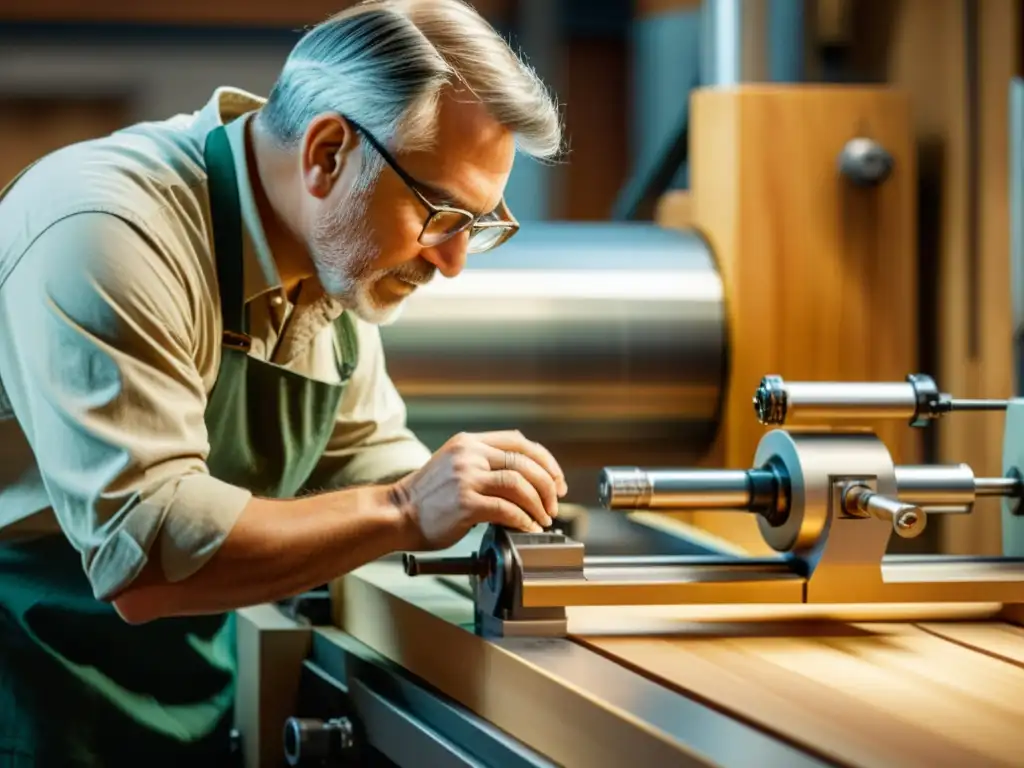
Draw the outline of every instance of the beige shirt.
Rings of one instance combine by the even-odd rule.
[[[213,127],[258,109],[263,100],[241,91],[220,88],[199,113],[131,127],[104,138],[67,147],[39,161],[0,202],[0,536],[10,538],[62,530],[80,554],[96,597],[110,597],[138,575],[152,546],[158,544],[167,579],[180,581],[193,573],[217,551],[251,494],[212,477],[205,463],[209,447],[203,412],[219,371],[222,326],[203,152],[205,137]],[[251,355],[314,378],[337,382],[333,322],[343,310],[311,281],[304,283],[293,306],[283,291],[256,210],[245,161],[243,120],[235,120],[227,129],[236,162],[244,223],[244,281],[253,339]],[[372,482],[416,469],[429,458],[429,452],[405,427],[405,406],[387,374],[377,327],[355,320],[360,358],[339,410],[333,435],[308,491]]]

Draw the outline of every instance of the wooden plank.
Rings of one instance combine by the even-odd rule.
[[[625,181],[629,170],[627,123],[629,113],[628,54],[626,42],[579,39],[567,43],[563,59],[565,68],[562,75],[566,138],[570,151],[567,164],[557,168],[564,176],[564,194],[560,195],[552,214],[554,218],[573,220],[607,220],[619,189]]]
[[[29,3],[22,0],[0,0],[0,21],[79,23],[137,23],[146,24],[299,27],[319,22],[353,4],[355,0],[296,0],[292,2],[279,2],[275,0],[223,0],[213,3],[202,0],[179,0],[173,3],[141,2],[134,0],[94,0],[88,4],[72,0],[39,0]],[[502,18],[509,12],[510,0],[476,0],[471,4],[488,19]]]
[[[636,17],[643,17],[674,12],[698,10],[701,6],[702,0],[635,0],[634,7]]]
[[[977,207],[979,214],[977,252],[972,266],[969,218],[971,157],[964,0],[867,0],[854,6],[856,34],[852,44],[856,71],[903,88],[910,96],[922,176],[922,233],[921,290],[927,306],[921,329],[928,364],[943,390],[964,398],[1004,398],[1012,389],[1008,188],[1008,85],[1019,64],[1021,9],[1015,0],[978,1],[978,102]],[[937,462],[969,462],[979,475],[1001,475],[1002,415],[978,414],[947,417],[938,425]],[[962,554],[996,554],[1001,548],[998,503],[984,499],[971,517],[948,516],[941,521],[941,551]],[[971,327],[977,323],[977,349],[971,342]],[[972,283],[976,278],[978,289],[972,298]]]
[[[950,641],[997,657],[1024,666],[1024,628],[1009,624],[984,622],[980,623],[973,622],[951,623],[924,623],[919,625],[921,629]]]
[[[744,86],[733,89],[701,89],[692,96],[692,221],[711,244],[725,284],[731,348],[731,368],[721,436],[722,462],[729,468],[748,468],[764,429],[755,420],[750,401],[763,375],[777,374],[791,380],[900,381],[916,367],[917,330],[915,220],[916,158],[912,140],[909,102],[904,94],[883,87]],[[837,158],[846,142],[860,133],[877,140],[896,159],[893,175],[877,188],[857,188],[836,173]],[[694,515],[694,523],[755,552],[765,550],[753,516]],[[918,435],[901,423],[872,423],[900,463],[914,463],[919,456]]]
[[[1018,8],[1014,0],[995,0],[978,3],[979,15],[978,129],[977,206],[979,213],[977,251],[973,264],[968,255],[973,245],[966,236],[943,248],[941,296],[938,332],[940,359],[939,382],[945,390],[966,398],[1006,398],[1013,388],[1010,259],[1008,94],[1010,80],[1016,71]],[[999,476],[1002,472],[1003,417],[999,412],[948,418],[940,426],[939,460],[943,462],[968,462],[979,476]],[[943,525],[942,551],[961,554],[998,554],[1001,550],[1001,529],[997,501],[984,501],[970,518],[951,516]],[[966,111],[955,117],[958,125],[950,128],[950,143],[963,141],[964,170],[948,178],[944,190],[956,184],[964,190],[946,216],[963,221],[966,226],[970,190],[967,185],[968,133]],[[971,281],[977,280],[976,302],[971,300]],[[977,345],[972,344],[970,328],[977,325]]]
[[[941,638],[911,624],[774,624],[710,625],[673,638],[587,637],[579,640],[682,691],[714,705],[842,764],[862,766],[1019,766],[1017,737],[1024,712],[1024,669]]]

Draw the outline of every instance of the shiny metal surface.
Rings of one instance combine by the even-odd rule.
[[[920,506],[931,512],[933,507],[939,508],[962,509],[969,512],[977,495],[975,475],[970,466],[966,464],[955,465],[905,465],[896,467],[896,478],[899,500]]]
[[[598,502],[609,509],[627,510],[678,511],[685,510],[751,512],[761,515],[773,524],[780,524],[787,516],[790,496],[788,478],[780,465],[776,463],[764,467],[745,470],[711,469],[644,469],[636,467],[605,467],[599,477]]]
[[[762,423],[777,425],[822,424],[839,419],[903,418],[909,421],[916,415],[918,400],[914,386],[908,382],[849,383],[843,382],[784,382],[780,377],[767,377],[755,397],[755,409]]]
[[[932,378],[924,374],[910,374],[904,382],[825,382],[785,381],[781,376],[769,375],[763,378],[753,397],[754,410],[759,421],[766,425],[825,425],[832,421],[888,419],[906,419],[913,427],[923,427],[935,419],[954,411],[1005,411],[1009,401],[996,399],[958,399],[940,391]]]
[[[611,509],[724,509],[745,511],[752,502],[752,489],[747,470],[667,470],[647,471],[633,467],[608,467],[602,473],[599,492],[599,502]]]
[[[1010,401],[1006,414],[1004,429],[1003,454],[1002,468],[1004,477],[1024,478],[1024,398],[1016,398]],[[1024,503],[1018,498],[1004,498],[1001,505],[1001,519],[1003,554],[1012,557],[1024,557]]]
[[[537,578],[524,580],[522,587],[522,604],[529,608],[544,608],[578,606],[614,606],[712,604],[789,604],[802,602],[805,580],[785,564],[743,561],[730,564],[699,564],[656,568],[624,569],[586,568],[584,579]]]
[[[1000,478],[975,478],[975,492],[978,497],[998,497],[1009,498],[1020,497],[1024,491],[1024,485],[1020,478],[1004,477]]]
[[[918,506],[927,514],[968,514],[972,512],[976,499],[986,497],[1007,498],[1019,501],[1024,494],[1024,484],[1019,477],[975,477],[973,470],[968,464],[951,465],[908,465],[895,467],[900,501]]]
[[[688,464],[703,453],[715,434],[727,359],[722,283],[706,244],[696,234],[667,230],[644,224],[606,224],[532,223],[499,250],[471,259],[465,272],[452,281],[438,277],[411,297],[400,320],[381,330],[390,375],[407,403],[409,424],[431,448],[458,432],[516,428],[555,451],[568,476],[571,501],[592,502],[596,494],[596,473],[604,464],[656,460]]]
[[[873,517],[891,523],[896,534],[905,538],[913,538],[923,532],[927,523],[927,517],[919,507],[872,491],[868,486],[857,482],[846,484],[843,490],[843,508],[848,515],[859,517]]]

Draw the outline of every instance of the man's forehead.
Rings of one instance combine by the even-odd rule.
[[[493,208],[499,201],[512,166],[515,152],[514,139],[509,130],[496,121],[479,102],[447,96],[440,101],[435,139],[430,150],[402,153],[401,161],[406,168],[423,186],[425,190],[458,206],[482,214]]]

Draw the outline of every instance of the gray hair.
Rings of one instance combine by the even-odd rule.
[[[492,117],[515,134],[517,149],[539,160],[554,160],[561,151],[562,129],[557,107],[540,78],[475,10],[459,0],[366,0],[313,27],[294,47],[259,117],[262,126],[284,146],[297,145],[314,116],[331,112],[349,117],[384,142],[396,142],[404,149],[429,149],[435,137],[437,103],[446,86],[465,90],[481,102]]]

